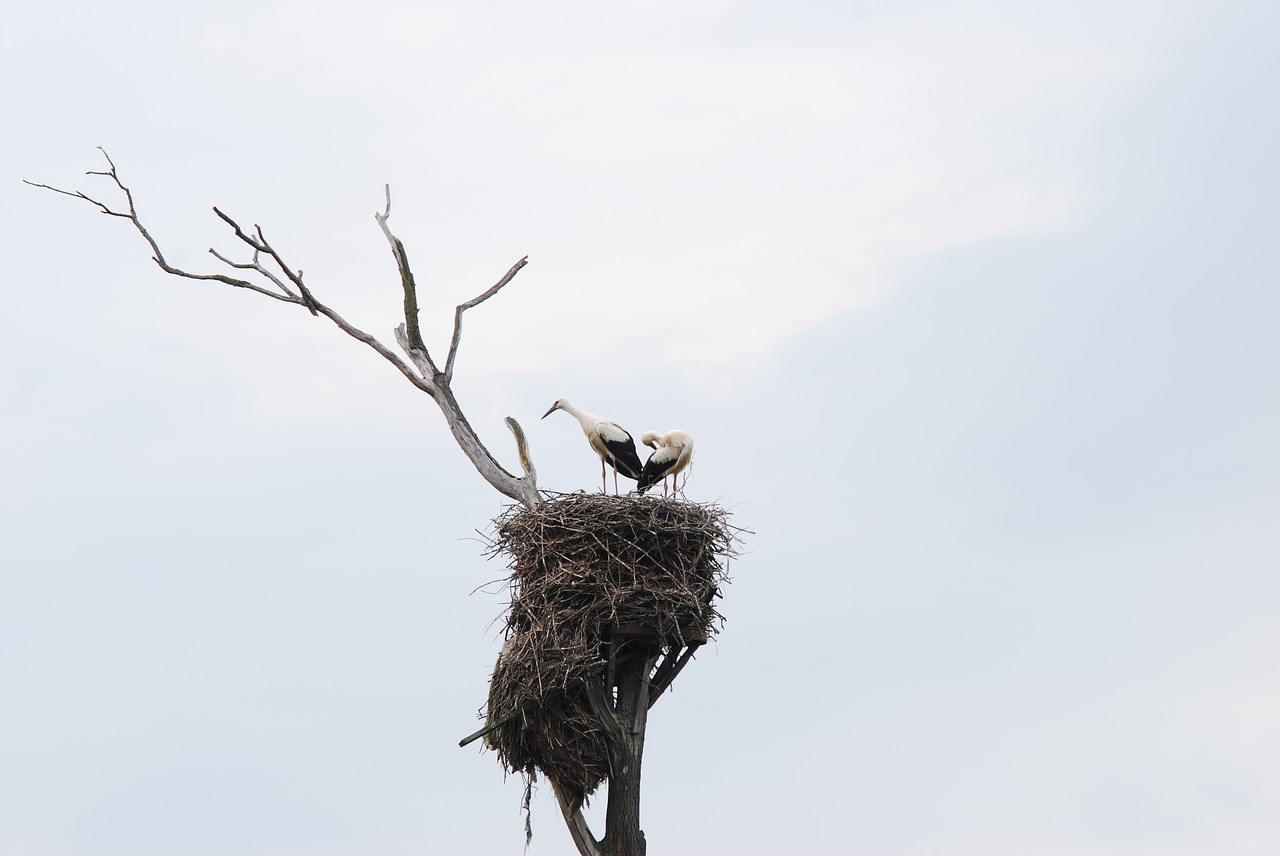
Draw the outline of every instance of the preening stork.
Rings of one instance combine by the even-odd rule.
[[[662,479],[665,496],[667,491],[666,480],[668,476],[673,479],[672,494],[678,489],[678,475],[686,469],[691,461],[694,444],[688,433],[680,429],[675,429],[661,435],[650,430],[641,435],[641,442],[655,449],[642,469],[637,488],[638,492],[642,493]]]
[[[632,436],[618,424],[575,408],[568,400],[562,398],[556,400],[543,418],[558,410],[563,410],[577,419],[592,448],[600,456],[602,467],[602,492],[606,492],[605,470],[606,464],[612,467],[615,475],[615,494],[618,490],[617,477],[619,472],[629,478],[638,480],[641,475],[642,466],[638,456]]]

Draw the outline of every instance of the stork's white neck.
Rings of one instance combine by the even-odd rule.
[[[559,400],[559,409],[560,409],[576,417],[582,412],[571,404],[568,400],[563,398]]]
[[[575,407],[567,400],[561,399],[560,409],[568,413],[577,419],[584,428],[604,420],[595,415],[581,410]]]

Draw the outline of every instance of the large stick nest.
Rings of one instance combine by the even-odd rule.
[[[515,505],[495,521],[496,535],[489,554],[508,556],[512,597],[506,624],[506,640],[491,677],[486,725],[503,722],[484,738],[508,770],[532,777],[538,768],[578,804],[609,775],[606,735],[587,698],[584,681],[607,676],[611,656],[626,656],[628,646],[642,644],[672,657],[686,646],[702,644],[715,634],[724,620],[713,604],[727,578],[725,564],[732,554],[737,530],[727,524],[728,513],[719,506],[631,494],[623,496],[578,493],[559,496],[530,509]]]

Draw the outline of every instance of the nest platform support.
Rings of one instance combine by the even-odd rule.
[[[633,494],[621,496],[579,493],[554,497],[532,508],[514,506],[495,521],[496,537],[489,552],[509,559],[511,602],[506,622],[506,640],[491,677],[486,726],[467,740],[482,736],[507,770],[533,778],[539,770],[553,783],[572,832],[581,820],[580,809],[603,781],[610,781],[605,836],[599,842],[578,830],[574,840],[583,854],[644,854],[644,838],[639,826],[640,769],[648,711],[690,661],[694,652],[716,634],[724,620],[715,607],[738,534],[720,506]]]

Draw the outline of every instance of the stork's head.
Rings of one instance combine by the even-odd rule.
[[[656,450],[658,442],[662,439],[662,435],[654,431],[645,431],[640,437],[641,443]]]
[[[544,419],[556,410],[563,409],[568,403],[567,399],[559,398],[553,404],[550,409],[546,412],[542,418]]]

